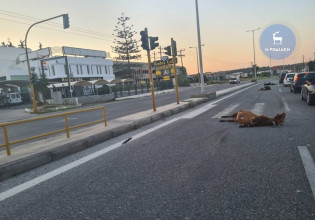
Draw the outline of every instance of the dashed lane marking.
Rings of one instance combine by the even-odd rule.
[[[238,104],[234,104],[236,105],[232,105],[228,107],[222,111],[213,116],[212,118],[221,118],[221,116],[228,115],[230,115],[234,110],[235,109],[240,105]]]
[[[263,113],[265,109],[265,103],[256,103],[254,107],[253,107],[251,111],[259,115],[263,114]]]

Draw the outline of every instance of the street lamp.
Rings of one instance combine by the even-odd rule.
[[[254,36],[254,32],[260,29],[261,28],[257,28],[257,29],[248,30],[245,32],[250,32],[250,30],[253,34],[253,44],[254,58],[254,66],[255,78],[256,80],[256,69],[255,54],[255,45]]]
[[[197,67],[198,71],[197,73],[199,81],[199,86],[200,84],[200,80],[199,67],[198,51],[198,47],[188,47],[191,48],[195,48],[196,50],[197,63]],[[204,44],[200,45],[203,46],[204,46]]]
[[[202,58],[201,41],[200,32],[199,17],[198,6],[198,2],[199,1],[195,0],[196,8],[196,13],[197,27],[198,43],[199,53],[199,57],[200,73],[201,89],[201,93],[204,93],[205,92],[204,81],[203,69]]]
[[[35,96],[34,87],[32,83],[32,76],[31,71],[28,54],[27,44],[27,40],[28,34],[31,28],[37,24],[38,24],[54,19],[59,17],[63,17],[63,19],[64,29],[69,28],[69,19],[68,14],[64,14],[57,16],[47,19],[37,22],[31,25],[28,29],[25,36],[25,49],[27,64],[29,77],[30,83],[30,88],[32,96],[33,105],[34,113],[37,113],[38,111],[36,104]]]

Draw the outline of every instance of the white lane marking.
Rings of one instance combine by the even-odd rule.
[[[122,146],[122,142],[118,142],[110,146],[98,151],[88,155],[82,158],[60,167],[54,170],[21,184],[14,187],[5,191],[0,193],[0,202],[15,195],[26,190],[39,184],[54,177],[59,175],[70,170],[87,162],[111,151]],[[182,118],[184,116],[180,116],[182,117],[175,118],[169,121],[163,123],[153,128],[152,128],[133,136],[130,142],[145,135],[165,126],[170,124]],[[210,104],[211,105],[218,102],[223,100],[257,85],[257,84],[246,88],[215,101]]]
[[[216,106],[218,105],[208,104],[204,106],[190,112],[186,114],[181,117],[183,119],[191,119],[203,113]]]
[[[227,108],[213,116],[212,118],[221,118],[221,116],[223,116],[230,115],[234,110],[235,109],[239,106],[239,104],[235,104],[235,105],[228,106]]]
[[[69,117],[68,120],[77,120],[79,118],[73,118]],[[56,122],[59,123],[63,122],[64,124],[65,120],[64,119]]]
[[[303,164],[303,165],[305,169],[308,180],[310,184],[314,199],[315,197],[315,164],[313,159],[309,151],[306,146],[298,146],[298,148]]]
[[[251,111],[259,115],[263,114],[263,113],[265,109],[265,103],[256,103],[254,107],[253,107]]]
[[[24,183],[16,186],[8,190],[1,193],[0,194],[0,201],[2,201],[13,196],[30,188],[37,185],[58,175],[70,170],[83,164],[89,161],[107,153],[113,150],[122,146],[122,142],[118,142],[106,148],[93,153],[86,156],[82,158],[60,167],[43,175],[42,175]],[[170,124],[180,119],[181,118],[176,118],[161,124],[155,127],[140,133],[132,137],[131,141],[130,142],[145,135],[165,126]]]
[[[284,106],[286,112],[292,111],[291,110],[288,105],[286,101],[285,101],[283,97],[281,97],[281,100]]]

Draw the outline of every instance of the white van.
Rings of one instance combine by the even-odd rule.
[[[7,100],[9,104],[20,104],[22,103],[22,99],[20,94],[16,92],[12,93],[7,94]]]

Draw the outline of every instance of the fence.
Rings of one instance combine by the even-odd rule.
[[[29,119],[17,121],[12,122],[0,123],[0,127],[2,127],[4,136],[5,144],[0,145],[0,148],[5,147],[6,147],[7,155],[11,155],[10,145],[12,145],[31,140],[50,135],[63,132],[66,132],[67,138],[70,138],[70,130],[101,122],[104,122],[105,126],[107,126],[106,113],[105,107],[103,106],[99,106],[101,107],[98,107],[87,109],[70,112],[57,114],[53,115],[40,117]],[[35,136],[34,136],[11,142],[9,140],[7,129],[8,126],[37,121],[51,118],[60,117],[60,116],[64,116],[65,122],[65,128]],[[97,109],[102,109],[103,111],[104,118],[102,119],[70,127],[69,126],[68,119],[68,115],[76,114],[78,113],[91,111],[95,110],[99,110]]]

